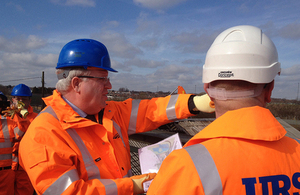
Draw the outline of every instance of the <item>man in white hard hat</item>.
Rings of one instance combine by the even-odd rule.
[[[285,136],[286,131],[274,117],[269,110],[265,108],[266,104],[271,101],[271,95],[274,85],[274,78],[281,71],[276,48],[273,43],[259,28],[251,26],[235,26],[224,31],[216,38],[207,53],[205,63],[203,67],[203,78],[204,88],[214,102],[216,114],[216,120],[209,125],[187,142],[183,149],[172,152],[164,161],[156,177],[151,184],[147,194],[177,195],[182,194],[196,195],[207,194],[221,195],[244,194],[248,195],[269,194],[298,194],[300,187],[299,179],[300,175],[300,148],[299,141]]]

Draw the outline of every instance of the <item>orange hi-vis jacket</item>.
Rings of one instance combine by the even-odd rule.
[[[299,194],[300,190],[300,148],[299,141],[285,136],[286,131],[267,109],[260,107],[251,107],[227,112],[209,125],[193,137],[182,149],[173,151],[163,162],[157,175],[150,185],[147,195],[180,195],[184,194],[193,195],[200,195],[204,194],[209,195],[230,195],[234,194],[245,195],[294,194]]]
[[[18,124],[13,121],[2,116],[1,115],[0,124],[0,194],[11,195],[15,194],[14,193],[14,173],[11,168],[12,168],[12,158],[13,146],[15,142],[19,141],[22,136],[25,133],[18,128]]]
[[[59,93],[55,90],[53,95],[44,99],[47,106],[36,118],[31,124],[28,130],[21,141],[19,153],[20,163],[28,174],[35,189],[38,194],[87,194],[128,195],[133,194],[133,185],[132,180],[128,177],[132,175],[131,171],[130,156],[129,135],[152,130],[171,121],[191,116],[188,106],[188,101],[191,95],[184,94],[180,95],[169,96],[162,98],[154,98],[150,100],[135,100],[129,99],[122,102],[108,101],[104,111],[102,121],[103,125],[81,117],[64,101]]]
[[[19,141],[24,134],[24,132],[23,131],[19,129],[18,124],[13,121],[14,120],[7,119],[1,115],[0,124],[0,167],[3,167],[12,166],[12,156],[13,146],[15,142]]]
[[[33,108],[29,105],[27,111],[28,109],[28,116],[27,114],[26,119],[22,119],[22,118],[17,116],[17,115],[12,119],[9,117],[6,118],[13,120],[18,123],[21,121],[28,120],[28,127],[29,125],[38,114],[38,113],[33,112]],[[14,170],[18,169],[18,162],[19,164],[18,154],[19,142],[16,142],[13,147],[13,165],[12,169]],[[25,132],[28,130],[26,129],[22,130]]]
[[[23,167],[19,166],[19,160],[18,156],[19,144],[21,142],[16,142],[13,147],[13,155],[12,170],[16,171],[15,172],[15,178],[14,191],[15,195],[29,194],[33,194],[34,190],[29,178],[27,174],[22,168]],[[38,114],[38,113],[33,112],[33,108],[29,105],[27,111],[28,109],[28,114],[26,117],[26,119],[24,119],[16,115],[15,116],[13,119],[14,121],[18,123],[25,120],[30,124],[33,120]],[[27,130],[26,128],[25,131]]]

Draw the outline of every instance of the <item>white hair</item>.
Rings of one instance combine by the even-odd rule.
[[[71,88],[71,82],[72,78],[76,77],[77,76],[88,76],[90,75],[92,71],[84,69],[77,69],[71,70],[61,69],[57,69],[56,72],[57,75],[63,74],[63,73],[65,74],[67,70],[67,77],[65,78],[60,79],[56,84],[56,88],[58,92],[59,92],[63,95],[67,93]]]

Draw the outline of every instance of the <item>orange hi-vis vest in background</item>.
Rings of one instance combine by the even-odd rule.
[[[300,190],[300,148],[299,141],[285,136],[286,131],[267,109],[260,107],[250,107],[233,111],[229,111],[222,115],[192,138],[182,149],[172,152],[163,162],[157,175],[150,185],[147,195],[180,195],[184,194],[193,195],[230,195],[234,194],[245,195],[294,194],[299,194]]]
[[[14,172],[12,169],[12,158],[13,146],[15,142],[19,141],[22,136],[23,136],[24,132],[19,129],[17,123],[9,119],[4,118],[6,117],[1,116],[0,123],[0,194],[10,195],[14,195],[14,181],[15,177]]]
[[[19,123],[21,121],[28,120],[28,127],[29,125],[34,119],[38,114],[38,113],[33,112],[33,108],[29,105],[28,110],[27,108],[28,112],[28,116],[27,114],[26,119],[22,119],[22,118],[17,116],[17,115],[12,119],[9,117],[6,118],[13,120],[17,123]],[[12,169],[15,170],[19,169],[18,162],[19,164],[18,153],[19,142],[16,142],[13,147],[13,162]],[[28,130],[26,129],[22,130],[25,132]]]
[[[188,103],[190,96],[186,94],[170,96],[148,100],[135,100],[129,99],[122,102],[108,101],[104,111],[102,121],[103,125],[81,117],[64,101],[59,93],[55,90],[53,95],[44,99],[47,106],[36,118],[31,124],[20,144],[19,153],[20,163],[28,174],[37,193],[42,194],[105,194],[128,195],[133,194],[133,185],[132,180],[128,177],[132,175],[131,171],[129,137],[131,134],[149,131],[157,128],[162,125],[181,118],[186,118],[192,115],[189,110]]]
[[[18,153],[19,146],[19,142],[16,142],[13,147],[13,157],[12,168],[15,172],[15,183],[14,187],[15,189],[14,191],[15,195],[19,195],[28,194],[32,195],[34,191],[33,187],[27,174],[19,164]],[[33,112],[33,108],[29,105],[27,111],[28,109],[28,114],[26,117],[26,119],[20,119],[22,118],[15,115],[16,116],[12,119],[17,123],[21,120],[28,120],[28,124],[30,124],[38,114],[38,113]]]

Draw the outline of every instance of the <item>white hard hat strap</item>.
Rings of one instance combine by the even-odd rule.
[[[208,95],[213,98],[219,100],[238,99],[245,98],[256,97],[260,95],[261,94],[264,87],[264,85],[263,84],[259,84],[256,88],[248,90],[242,90],[244,91],[238,90],[227,90],[223,88],[218,88],[212,87],[209,83],[209,88],[207,88]]]

